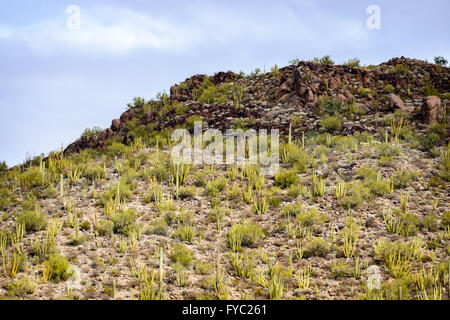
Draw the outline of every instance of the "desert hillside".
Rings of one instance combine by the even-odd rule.
[[[78,140],[59,152],[32,159],[17,167],[0,169],[0,299],[336,299],[449,299],[450,210],[450,159],[448,113],[450,105],[450,69],[441,65],[405,58],[396,58],[376,66],[360,66],[357,60],[335,66],[328,56],[314,61],[292,61],[288,67],[256,70],[250,74],[227,72],[190,77],[149,101],[136,97],[124,113],[106,129],[87,129]],[[170,137],[174,129],[185,128],[192,134],[195,122],[201,122],[203,129],[234,130],[264,129],[280,131],[280,169],[274,176],[263,175],[258,165],[177,165],[169,156],[174,144]]]

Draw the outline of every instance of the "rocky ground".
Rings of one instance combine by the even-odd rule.
[[[105,130],[89,129],[64,151],[33,159],[0,173],[0,245],[1,253],[0,296],[7,298],[48,299],[447,299],[449,295],[449,258],[450,246],[448,114],[450,103],[449,69],[417,60],[397,58],[377,66],[366,67],[300,62],[284,68],[250,74],[218,73],[213,76],[196,75],[170,88],[170,94],[162,94],[152,101],[136,98],[125,113]],[[240,166],[210,165],[176,167],[169,159],[170,135],[172,129],[182,127],[192,131],[194,121],[202,121],[204,128],[279,129],[283,135],[280,153],[281,169],[274,177],[261,175],[257,166]]]

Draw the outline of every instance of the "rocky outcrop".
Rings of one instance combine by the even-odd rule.
[[[434,124],[441,120],[442,103],[440,98],[435,96],[430,96],[424,99],[424,103],[422,107],[422,118],[425,123],[429,125]]]
[[[438,97],[424,97],[424,87],[428,86],[442,93],[450,92],[449,69],[444,67],[437,70],[436,66],[419,60],[402,58],[395,58],[376,67],[354,67],[343,65],[324,65],[306,61],[279,69],[279,71],[253,76],[244,76],[230,72],[218,72],[212,76],[202,75],[195,75],[170,88],[170,100],[173,105],[182,106],[185,111],[180,113],[174,108],[164,107],[156,101],[148,101],[151,111],[142,107],[129,109],[118,118],[113,120],[110,127],[95,139],[86,139],[82,137],[67,148],[66,152],[75,152],[88,148],[102,148],[108,139],[116,136],[128,138],[127,123],[133,119],[137,120],[139,125],[151,125],[158,130],[184,125],[187,119],[193,116],[199,116],[203,118],[205,125],[224,130],[234,127],[237,121],[253,128],[276,128],[287,134],[291,121],[296,118],[293,135],[299,137],[303,131],[320,131],[320,121],[323,114],[321,103],[325,100],[340,102],[340,106],[351,106],[356,114],[347,114],[339,113],[342,119],[342,129],[338,134],[351,134],[356,131],[376,132],[380,124],[376,119],[387,113],[401,110],[407,115],[413,117],[417,115],[414,111],[421,109],[421,120],[417,124],[425,123],[430,124],[440,120],[443,106],[450,104],[448,98],[442,102]],[[245,89],[238,109],[235,106],[233,93],[228,91],[228,103],[201,103],[195,100],[196,92],[206,78],[216,86],[227,83],[232,87],[238,85]]]

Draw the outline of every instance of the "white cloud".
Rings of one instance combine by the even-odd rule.
[[[252,44],[263,44],[282,43],[287,45],[300,42],[304,45],[321,50],[333,46],[350,46],[367,40],[367,32],[364,28],[364,20],[358,21],[342,19],[338,17],[312,15],[307,12],[321,12],[311,4],[298,14],[294,8],[288,6],[267,4],[263,6],[244,3],[235,5],[203,3],[190,4],[184,8],[175,8],[183,14],[173,12],[169,18],[155,17],[150,14],[119,7],[81,7],[81,25],[79,30],[69,30],[64,18],[44,21],[30,26],[8,26],[0,27],[0,39],[12,39],[23,42],[38,52],[45,53],[52,53],[64,50],[122,54],[141,49],[149,49],[163,51],[179,51],[188,50],[199,45],[212,46],[224,44],[229,48],[237,50]]]
[[[5,26],[0,29],[0,38],[7,39],[13,39],[24,42],[37,51],[47,53],[57,50],[70,49],[119,53],[125,53],[137,49],[150,49],[167,50],[185,48],[196,43],[200,39],[198,30],[190,26],[183,26],[129,10],[116,8],[98,8],[91,10],[81,10],[81,29],[70,30],[63,19],[44,21],[27,27],[17,27]],[[107,21],[115,21],[110,23]]]

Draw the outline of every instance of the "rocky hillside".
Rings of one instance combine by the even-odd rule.
[[[280,69],[274,67],[271,72],[261,73],[255,72],[248,76],[231,72],[220,72],[212,76],[196,75],[170,88],[170,96],[162,95],[159,101],[145,101],[140,99],[118,118],[112,121],[111,127],[100,133],[93,139],[85,136],[67,148],[68,153],[88,148],[102,148],[107,140],[117,136],[127,139],[134,136],[130,127],[142,131],[152,132],[184,125],[190,119],[200,116],[209,127],[220,129],[226,129],[238,126],[249,128],[276,128],[287,134],[291,123],[293,126],[293,136],[300,137],[303,132],[320,131],[324,105],[331,113],[335,111],[348,113],[342,117],[342,126],[335,133],[350,134],[359,131],[376,133],[383,124],[380,119],[383,115],[401,110],[412,119],[411,125],[421,130],[441,119],[443,112],[450,104],[450,88],[449,69],[417,60],[402,58],[395,58],[378,66],[364,67],[340,66],[303,62]],[[217,89],[213,94],[211,89]]]
[[[337,66],[327,63],[299,62],[281,69],[275,66],[270,72],[255,71],[248,75],[231,72],[193,76],[150,101],[138,97],[107,130],[90,129],[66,149],[33,159],[12,169],[0,168],[0,299],[211,299],[449,299],[450,214],[449,207],[450,156],[448,114],[450,103],[449,68],[416,60],[397,58],[377,66]],[[177,165],[170,160],[170,134],[175,127],[192,130],[194,121],[203,121],[203,128],[281,129],[280,170],[273,176],[262,175],[260,167],[253,165]]]

